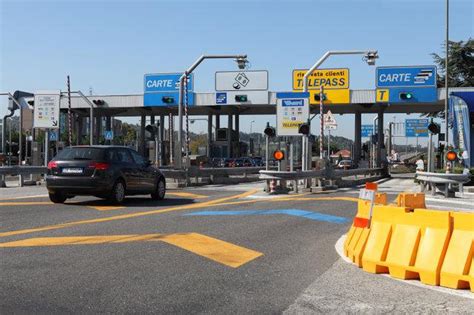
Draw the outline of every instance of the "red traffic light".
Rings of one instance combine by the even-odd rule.
[[[452,151],[448,151],[446,154],[446,159],[449,161],[453,161],[457,160],[457,156],[456,152]]]
[[[280,150],[276,150],[275,152],[274,150],[273,156],[275,160],[279,161],[284,159],[284,152]]]

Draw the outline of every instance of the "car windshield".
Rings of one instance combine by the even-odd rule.
[[[104,156],[104,150],[97,148],[85,147],[67,148],[61,151],[55,158],[57,160],[102,160]]]

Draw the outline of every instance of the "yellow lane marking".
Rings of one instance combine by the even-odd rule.
[[[0,243],[0,247],[4,248],[21,247],[55,246],[74,245],[86,245],[110,243],[120,243],[144,241],[161,241],[188,251],[201,256],[230,267],[237,268],[263,255],[263,253],[256,251],[198,233],[177,233],[166,235],[159,234],[131,235],[115,235],[93,236],[44,237],[34,238],[3,243]]]
[[[41,198],[48,197],[48,195],[46,194],[42,195],[39,195],[25,196],[12,197],[6,198],[0,198],[0,201],[7,200],[13,200],[22,199],[37,198]]]
[[[201,234],[195,233],[187,233],[185,234],[172,234],[163,236],[160,240],[172,245],[176,246],[217,262],[234,268],[238,268],[242,265],[263,255],[263,253],[256,251]]]
[[[166,192],[166,195],[169,196],[187,197],[197,199],[207,198],[210,196],[204,195],[191,193],[185,192]]]
[[[0,206],[17,206],[34,205],[50,205],[54,203],[50,202],[2,202],[1,201]]]
[[[100,211],[105,211],[116,210],[126,208],[123,206],[87,206],[90,208]]]
[[[45,231],[53,230],[75,226],[79,225],[96,223],[113,221],[157,214],[162,213],[191,209],[201,208],[202,207],[209,206],[230,200],[235,199],[244,198],[257,192],[257,190],[252,190],[240,194],[199,203],[187,205],[178,206],[155,210],[149,211],[125,214],[101,218],[77,221],[70,222],[59,224],[40,227],[6,232],[0,233],[0,237],[4,237],[18,235],[26,234]]]

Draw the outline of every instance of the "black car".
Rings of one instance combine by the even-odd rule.
[[[151,194],[152,199],[159,200],[164,198],[166,191],[166,183],[163,174],[148,161],[134,150],[125,147],[113,146],[75,146],[64,149],[48,163],[48,173],[46,179],[46,184],[51,201],[55,203],[63,203],[67,198],[71,198],[77,195],[90,195],[107,199],[114,203],[121,203],[126,195]]]

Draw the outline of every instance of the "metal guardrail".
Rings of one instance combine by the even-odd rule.
[[[339,179],[345,177],[359,175],[374,175],[385,172],[383,168],[368,168],[360,169],[338,170],[334,170],[330,168],[325,169],[306,171],[295,171],[291,172],[285,171],[260,171],[260,179],[269,180],[273,179],[280,180],[299,180],[311,178]]]
[[[427,186],[431,191],[433,196],[436,192],[436,184],[444,185],[444,193],[445,197],[449,197],[449,185],[459,185],[459,191],[462,196],[464,188],[463,185],[471,180],[471,175],[468,173],[461,174],[445,173],[441,173],[425,172],[417,171],[415,177],[420,183],[422,192],[425,191]]]
[[[41,174],[46,174],[47,172],[47,167],[41,166],[1,166],[0,169],[0,175],[22,175]]]
[[[160,169],[166,178],[179,179],[183,179],[197,177],[221,177],[241,175],[259,174],[259,172],[265,168],[263,167],[237,167],[215,168],[206,168],[190,167],[187,171],[183,170],[170,169],[166,168],[164,169]]]

